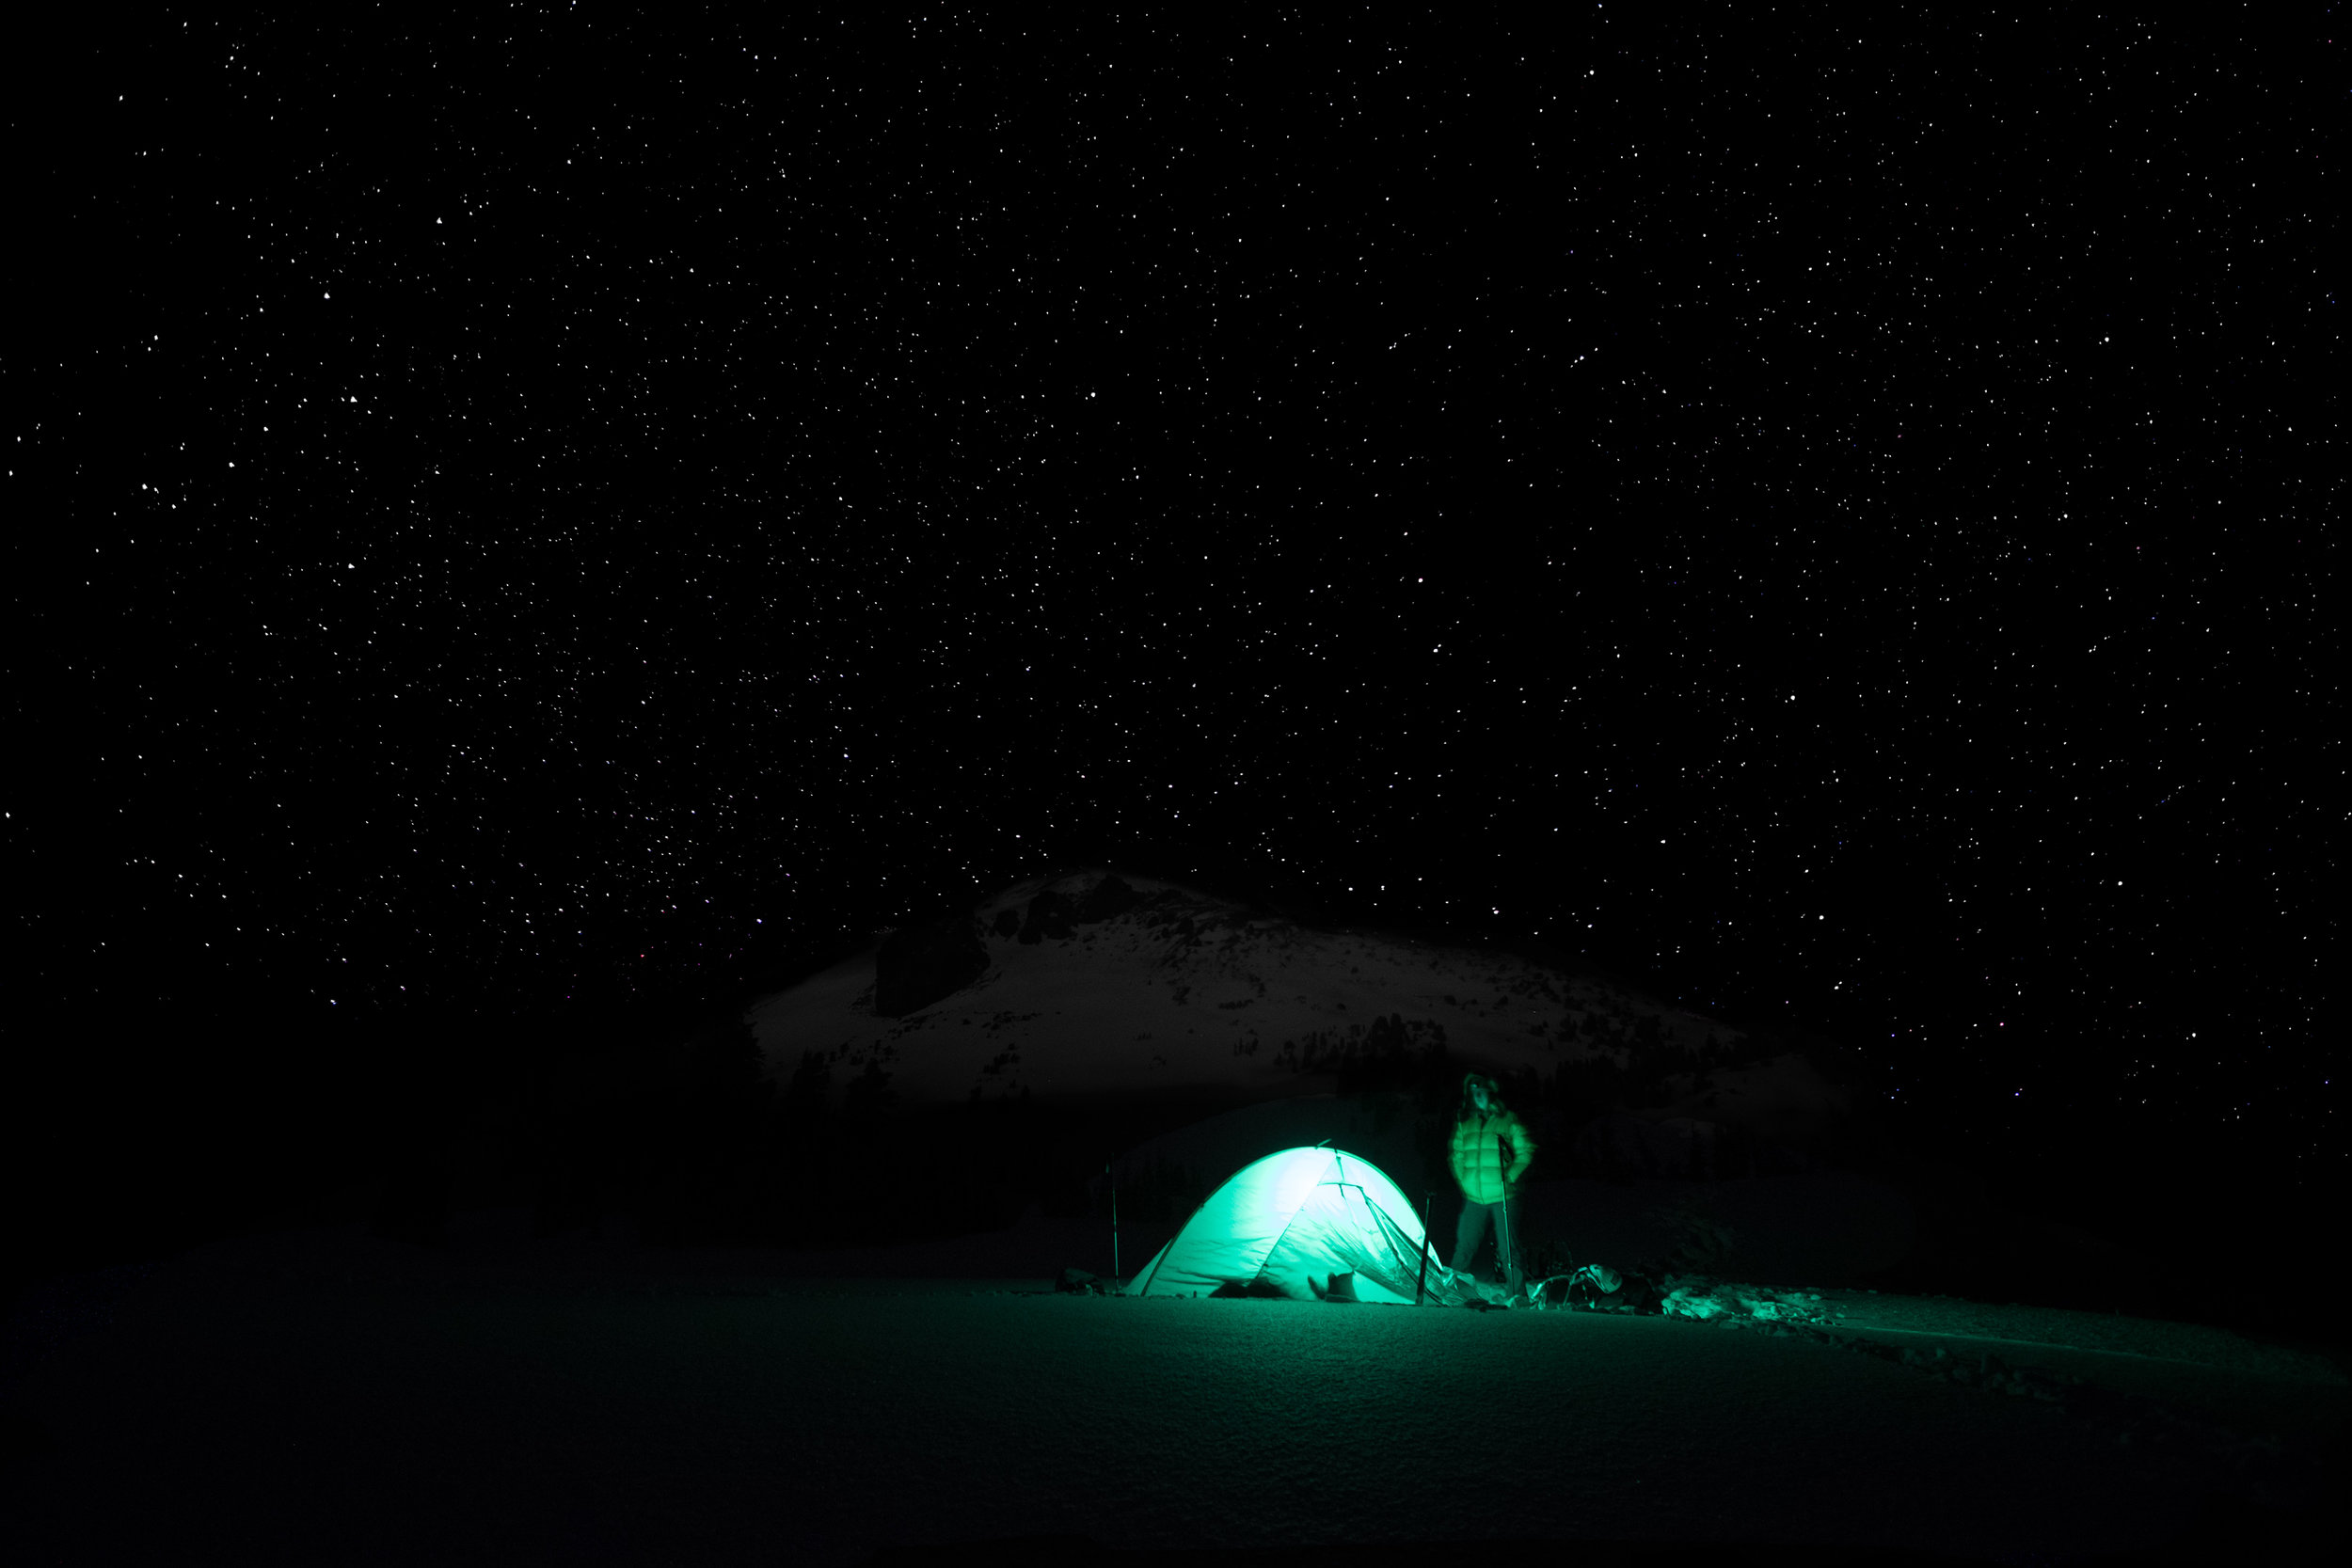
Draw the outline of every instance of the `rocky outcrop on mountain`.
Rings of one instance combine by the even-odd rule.
[[[1018,941],[1025,945],[1034,945],[1048,936],[1058,941],[1070,938],[1077,906],[1066,894],[1049,888],[1036,895],[1029,902],[1025,920],[1018,932]]]
[[[1133,886],[1116,875],[1104,875],[1080,896],[1073,919],[1079,923],[1093,923],[1112,918],[1137,907],[1142,898]]]
[[[1066,940],[1072,936],[1073,926],[1103,922],[1137,908],[1143,901],[1133,886],[1116,875],[1105,875],[1074,895],[1057,889],[1042,890],[1029,900],[1025,920],[1018,925],[1018,941],[1025,945],[1033,945],[1044,939]],[[1009,910],[999,915],[996,928],[1004,933]]]
[[[1818,1163],[1801,1148],[1759,1138],[1751,1127],[1683,1116],[1643,1116],[1614,1109],[1578,1128],[1568,1153],[1570,1167],[1582,1175],[1610,1179],[1641,1178],[1721,1179],[1809,1169]]]
[[[1748,1174],[1744,1169],[1719,1170],[1718,1156],[1725,1129],[1689,1117],[1649,1120],[1615,1110],[1588,1122],[1576,1134],[1572,1154],[1576,1168],[1593,1175],[1625,1177],[1696,1177]]]
[[[903,1017],[934,1004],[977,981],[989,966],[987,951],[971,920],[960,918],[905,927],[892,933],[877,951],[873,1010],[879,1017]]]

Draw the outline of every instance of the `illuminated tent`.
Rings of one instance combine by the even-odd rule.
[[[1225,1288],[1267,1290],[1298,1299],[1344,1299],[1412,1305],[1424,1262],[1423,1226],[1397,1184],[1369,1162],[1336,1148],[1294,1148],[1260,1159],[1234,1175],[1201,1205],[1172,1240],[1132,1279],[1125,1291],[1130,1295],[1197,1295]],[[1431,1254],[1426,1258],[1426,1301],[1454,1304],[1468,1299],[1475,1288]]]

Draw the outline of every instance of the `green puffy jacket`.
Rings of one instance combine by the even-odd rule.
[[[1486,1115],[1473,1113],[1458,1121],[1454,1132],[1450,1158],[1452,1173],[1470,1203],[1491,1203],[1502,1200],[1532,1162],[1536,1146],[1521,1121],[1508,1109]]]

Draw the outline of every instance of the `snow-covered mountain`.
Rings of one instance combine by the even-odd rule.
[[[787,1079],[810,1052],[828,1062],[834,1083],[878,1067],[902,1105],[944,1104],[1030,1093],[1041,1100],[1187,1088],[1259,1101],[1329,1091],[1351,1056],[1443,1043],[1461,1064],[1503,1073],[1528,1068],[1542,1075],[1607,1059],[1656,1085],[1643,1120],[1738,1126],[1775,1138],[1815,1131],[1842,1106],[1845,1095],[1795,1053],[1761,1058],[1740,1029],[1613,983],[1505,954],[1436,945],[1371,931],[1320,929],[1174,882],[1097,869],[1021,883],[980,900],[967,917],[893,932],[865,951],[755,1006],[748,1012],[771,1076]]]

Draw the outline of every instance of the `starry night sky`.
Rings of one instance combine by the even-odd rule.
[[[1827,1030],[1867,1051],[1872,1080],[1965,1126],[2097,1124],[2340,1174],[2333,1067],[2344,714],[2325,660],[2340,607],[2343,55],[2334,7],[2261,22],[1883,8],[1645,14],[1611,6],[1525,27],[1492,13],[1200,22],[798,9],[688,29],[533,7],[445,32],[373,20],[117,26],[26,54],[6,375],[18,743],[8,827],[24,992],[62,1017],[580,1006],[634,992],[718,993],[982,889],[1090,863],[1203,880],[1320,916],[1581,951],[1705,1009]]]

